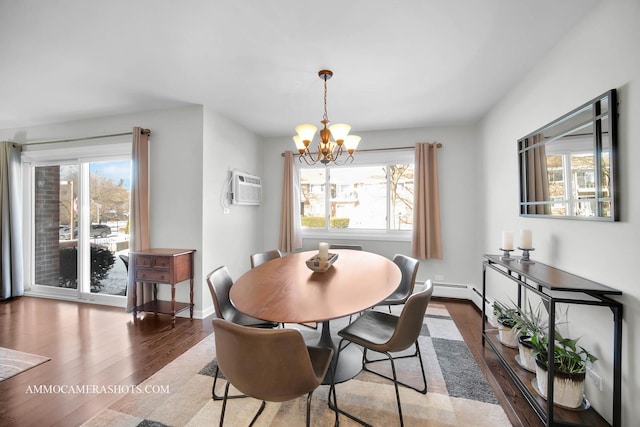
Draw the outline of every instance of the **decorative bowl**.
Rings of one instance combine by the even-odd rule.
[[[306,266],[311,270],[315,272],[323,272],[327,271],[338,258],[338,254],[329,253],[327,260],[320,259],[319,255],[316,255],[310,259],[306,260]]]

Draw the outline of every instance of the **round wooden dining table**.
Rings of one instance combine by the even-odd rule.
[[[332,336],[330,329],[330,320],[351,315],[376,305],[392,293],[401,282],[401,271],[394,262],[380,255],[360,250],[331,249],[330,253],[339,255],[332,265],[326,272],[314,272],[307,267],[305,261],[317,255],[317,251],[310,251],[294,253],[267,262],[248,271],[236,280],[230,291],[230,298],[235,307],[244,313],[263,320],[281,323],[303,323],[322,322],[321,336],[315,345],[333,348],[337,355],[338,338]],[[342,382],[352,378],[359,373],[362,367],[362,352],[355,346],[350,345],[341,352],[335,375],[335,382]],[[329,382],[327,377],[325,383]]]

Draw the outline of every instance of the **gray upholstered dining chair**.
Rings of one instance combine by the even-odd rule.
[[[427,383],[418,341],[423,325],[425,313],[433,292],[433,286],[429,286],[425,289],[409,296],[399,316],[384,312],[372,310],[367,311],[352,323],[337,333],[342,338],[338,347],[338,359],[344,343],[354,343],[364,348],[363,359],[363,369],[374,374],[390,380],[394,383],[399,416],[401,426],[404,425],[398,384],[411,388],[426,395],[427,389]],[[398,380],[394,360],[408,357],[418,357],[420,364],[424,388],[420,389]],[[388,359],[391,364],[392,378],[367,367],[372,364],[386,361]],[[387,359],[367,360],[367,354],[369,350],[386,355]],[[392,356],[391,353],[401,352],[411,347],[415,345],[415,353],[405,356]],[[341,413],[363,424],[363,422],[352,415],[343,411],[339,410],[336,403],[335,409]],[[336,401],[334,389],[334,402]]]
[[[253,425],[264,409],[266,402],[284,402],[307,394],[306,411],[306,425],[310,427],[310,409],[312,394],[322,382],[331,365],[333,350],[329,348],[324,348],[307,346],[299,330],[291,329],[279,329],[275,330],[251,328],[234,324],[221,319],[214,319],[213,323],[218,364],[227,379],[220,418],[220,426],[223,426],[230,384],[246,395],[261,400],[261,405],[250,425]],[[335,390],[332,386],[333,397],[335,402]],[[338,413],[336,413],[336,426],[338,423]]]
[[[279,323],[264,321],[247,315],[237,310],[230,300],[229,294],[233,281],[226,266],[221,266],[208,274],[206,280],[212,297],[217,318],[226,320],[233,323],[245,326],[257,328],[273,328],[278,327]],[[222,397],[216,394],[216,385],[220,368],[216,367],[212,389],[212,399],[221,401]],[[235,395],[230,398],[245,397],[241,395]]]
[[[251,255],[250,257],[251,269],[266,262],[275,259],[280,258],[283,254],[277,249],[256,253]]]
[[[378,306],[388,306],[391,313],[391,305],[400,305],[405,304],[409,296],[413,294],[419,265],[419,261],[418,260],[408,256],[400,254],[396,254],[393,259],[394,263],[396,263],[401,271],[402,275],[401,281],[399,285],[389,297],[375,305]]]

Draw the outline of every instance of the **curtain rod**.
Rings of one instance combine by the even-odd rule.
[[[46,144],[57,143],[70,142],[90,140],[130,135],[134,135],[132,131],[130,132],[112,134],[93,136],[68,139],[52,140],[36,141],[25,143],[15,143],[21,145],[27,145]],[[149,135],[152,132],[148,129],[142,129],[141,133]]]
[[[355,154],[356,153],[361,152],[368,152],[387,151],[391,151],[410,150],[415,149],[415,146],[407,146],[403,147],[398,147],[378,148],[368,149],[356,150]],[[438,148],[442,148],[444,144],[440,143],[437,143],[436,146]],[[281,153],[281,157],[284,157],[284,153]],[[312,154],[317,154],[317,152],[312,152]],[[297,154],[294,151],[294,155]]]

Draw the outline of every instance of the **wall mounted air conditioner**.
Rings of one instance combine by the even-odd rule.
[[[232,205],[259,205],[261,202],[262,189],[261,184],[261,178],[257,176],[249,174],[245,172],[237,170],[232,170],[230,200]]]

